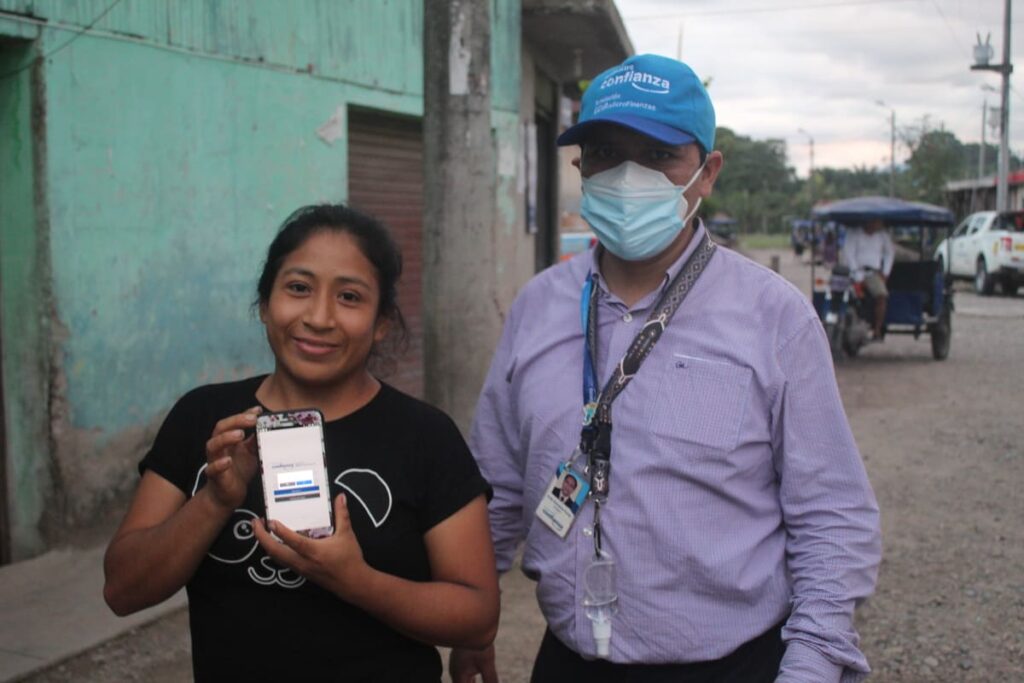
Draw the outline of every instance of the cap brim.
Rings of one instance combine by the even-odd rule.
[[[558,146],[564,146],[582,144],[589,136],[591,129],[600,124],[609,123],[625,127],[639,133],[671,145],[681,145],[695,142],[695,137],[674,127],[642,117],[625,114],[600,116],[577,124],[569,128],[558,137],[556,142]]]

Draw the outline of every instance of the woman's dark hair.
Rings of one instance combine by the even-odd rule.
[[[397,302],[397,285],[402,272],[402,258],[400,250],[385,226],[373,217],[341,204],[318,204],[301,207],[286,218],[268,249],[267,255],[257,286],[257,305],[265,305],[269,301],[275,280],[285,259],[315,234],[322,232],[346,233],[355,238],[360,250],[375,268],[379,285],[378,317],[388,319],[394,325],[389,339],[400,346],[405,340],[407,329]]]

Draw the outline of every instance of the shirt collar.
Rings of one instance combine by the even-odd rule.
[[[632,308],[641,309],[649,306],[652,295],[659,295],[663,292],[682,269],[685,263],[698,247],[706,231],[703,221],[698,218],[695,222],[696,227],[693,236],[683,253],[667,267],[660,287],[649,295],[645,297]],[[601,250],[605,248],[599,243],[591,249],[589,273],[596,273],[598,284],[604,294],[618,302],[618,298],[611,294],[600,270],[600,258]]]

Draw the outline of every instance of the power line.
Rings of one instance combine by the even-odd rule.
[[[969,49],[962,43],[959,36],[957,35],[949,21],[936,0],[931,0],[932,4],[939,15],[943,20],[954,39],[963,51],[969,53]]]
[[[48,59],[64,49],[91,29],[109,13],[116,6],[123,0],[114,0],[106,8],[87,25],[80,30],[76,32],[65,42],[44,55],[31,59],[20,67],[2,74],[0,74],[0,80],[15,76],[29,68],[36,62]]]
[[[898,2],[919,2],[923,0],[848,0],[841,2],[824,2],[768,7],[753,7],[698,11],[682,13],[624,17],[625,21],[662,20],[666,19],[699,16],[779,12],[792,10],[821,9],[877,4],[892,4]]]

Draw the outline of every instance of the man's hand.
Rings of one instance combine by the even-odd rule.
[[[493,644],[482,650],[474,650],[458,648],[452,648],[449,659],[449,672],[453,683],[474,683],[477,673],[482,677],[482,683],[499,683],[495,665],[495,649]]]

